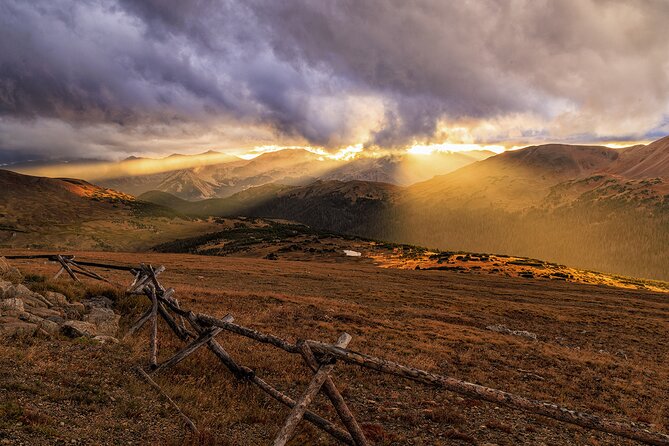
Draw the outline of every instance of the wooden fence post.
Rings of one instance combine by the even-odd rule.
[[[64,270],[69,274],[71,278],[77,282],[81,282],[61,255],[57,255],[57,260],[61,265]]]
[[[158,312],[158,301],[155,290],[151,289],[152,306],[151,315],[151,321],[152,323],[150,337],[150,354],[149,363],[151,368],[155,369],[157,362],[157,338],[158,334],[157,330]]]
[[[339,391],[329,375],[325,381],[323,386],[326,394],[330,400],[341,420],[351,435],[357,446],[368,446],[368,442],[363,432]],[[306,342],[299,342],[298,345],[306,363],[314,372],[318,371],[319,365],[311,350]]]
[[[320,366],[314,375],[307,389],[301,397],[289,415],[283,427],[275,439],[273,446],[285,446],[288,441],[293,435],[297,426],[302,419],[307,408],[319,391],[334,367],[334,363]],[[352,339],[349,334],[345,333],[340,336],[335,345],[341,348],[345,348]]]

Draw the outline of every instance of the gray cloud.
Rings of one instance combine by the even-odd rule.
[[[140,0],[38,0],[31,2],[6,0],[0,7],[0,150],[80,155],[91,151],[102,156],[157,148],[154,141],[163,139],[167,127],[174,146],[197,147],[197,135],[209,135],[208,146],[242,146],[271,141],[337,146],[359,143],[392,147],[419,141],[440,141],[444,123],[481,121],[497,123],[495,129],[473,134],[498,141],[511,136],[504,124],[513,119],[520,131],[556,139],[641,137],[666,125],[669,107],[669,41],[663,34],[669,18],[669,3],[664,1],[570,0],[561,1],[485,0],[476,2],[345,0],[327,2],[251,0],[245,2],[204,0],[195,2]]]

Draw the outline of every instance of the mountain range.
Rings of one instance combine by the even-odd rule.
[[[304,185],[265,185],[223,198],[190,202],[156,191],[141,195],[140,199],[155,202],[193,216],[220,216],[243,215],[291,219],[319,228],[446,249],[506,253],[546,259],[582,267],[644,277],[669,278],[663,259],[669,252],[669,170],[666,163],[669,146],[669,136],[646,146],[612,149],[607,147],[547,144],[503,153],[468,165],[453,172],[405,187],[380,182],[320,180]]]
[[[211,157],[205,154],[193,156],[202,162],[198,165],[190,165],[186,156],[180,159],[187,167],[142,175],[117,176],[98,180],[99,184],[134,195],[154,190],[170,193],[180,198],[190,200],[201,200],[211,198],[224,198],[246,189],[271,183],[296,186],[307,185],[317,180],[362,181],[384,182],[404,186],[429,179],[437,175],[447,173],[495,154],[489,151],[453,152],[441,152],[428,156],[398,154],[373,157],[360,157],[349,160],[338,160],[302,149],[286,149],[278,151],[264,153],[250,160],[233,157],[219,162],[218,154],[213,162],[205,162]],[[130,171],[133,163],[142,162],[135,159],[123,161]]]
[[[394,184],[409,164],[432,157],[372,158],[346,162],[322,158],[311,152],[295,150],[267,153],[250,160],[235,159],[170,171],[104,181],[105,186],[118,180],[148,190],[135,197],[99,187],[95,193],[79,194],[77,199],[110,196],[118,197],[112,209],[131,208],[134,216],[150,202],[155,206],[147,212],[164,220],[185,218],[191,221],[208,221],[213,217],[249,216],[292,220],[317,228],[386,240],[452,250],[502,253],[540,258],[573,266],[641,277],[669,279],[665,261],[669,252],[669,136],[650,144],[618,149],[605,147],[551,144],[527,147],[471,162],[456,170],[408,185]],[[16,182],[25,190],[55,181],[62,187],[96,188],[79,180],[20,179],[16,174],[3,173],[4,189],[12,189],[11,182]],[[49,214],[49,202],[23,218],[18,201],[9,208],[0,201],[4,225],[21,229],[19,221],[26,222]],[[47,202],[48,198],[39,198],[31,193],[22,195],[21,200]],[[373,181],[354,179],[359,176],[383,180],[391,173],[396,181]],[[90,212],[73,206],[71,214]],[[412,179],[428,174],[429,169],[416,173]],[[101,213],[107,212],[111,204],[103,199],[104,208]],[[454,154],[443,154],[452,161]]]

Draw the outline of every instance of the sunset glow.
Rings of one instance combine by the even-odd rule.
[[[407,149],[407,153],[414,155],[430,155],[436,152],[457,152],[480,151],[490,151],[498,154],[504,152],[506,147],[499,145],[462,144],[443,143],[445,144],[413,145]]]

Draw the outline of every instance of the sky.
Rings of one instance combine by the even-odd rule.
[[[547,142],[577,143],[650,141],[669,134],[669,40],[665,34],[669,16],[668,0],[485,0],[452,2],[440,0],[333,0],[329,1],[123,0],[1,0],[0,5],[0,163],[34,159],[79,158],[121,159],[131,155],[163,156],[174,152],[197,153],[211,149],[240,154],[257,152],[261,147],[306,146],[337,155],[353,147],[356,152],[399,151],[430,152],[429,147],[461,148],[488,146],[500,149]]]

